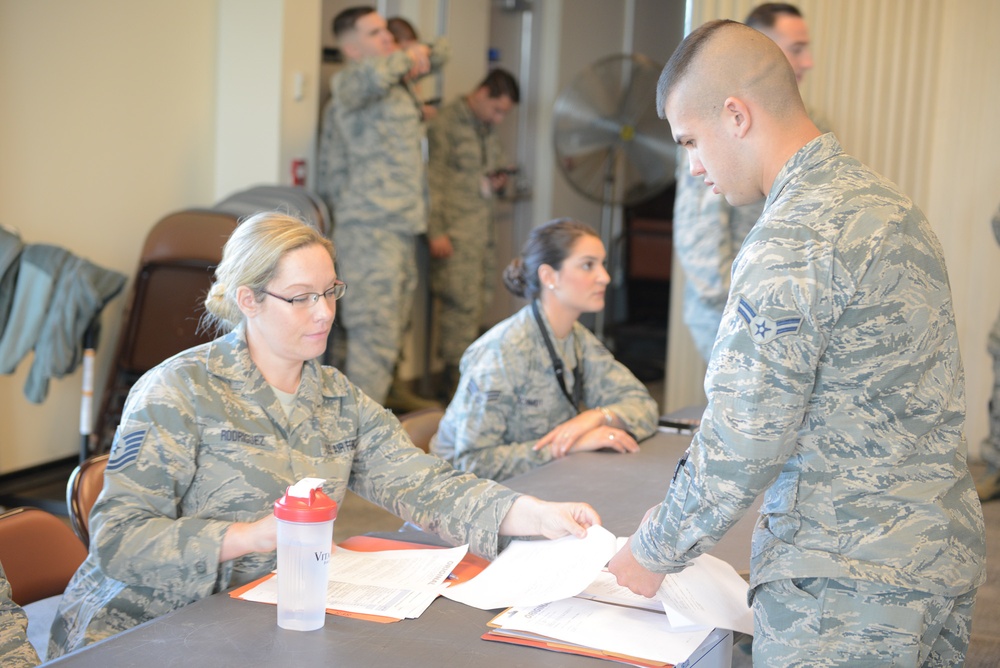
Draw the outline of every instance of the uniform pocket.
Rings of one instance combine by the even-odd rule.
[[[791,543],[801,524],[801,518],[796,510],[799,482],[799,471],[783,471],[767,491],[760,511],[762,523],[774,537],[783,542]]]

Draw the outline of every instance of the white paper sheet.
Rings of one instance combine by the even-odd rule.
[[[680,626],[703,625],[707,628],[716,627],[753,634],[753,619],[751,611],[747,604],[748,585],[729,563],[707,554],[703,554],[693,560],[689,566],[679,573],[667,575],[657,594],[669,616],[673,612],[679,613],[680,617],[673,617]]]
[[[331,554],[326,608],[402,619],[419,617],[446,586],[445,581],[450,573],[466,554],[467,546],[446,549],[426,549],[361,552],[338,548]],[[246,600],[277,604],[277,579],[271,578],[244,594],[242,598]]]
[[[606,570],[599,573],[593,582],[583,591],[576,596],[580,598],[599,601],[612,604],[644,609],[662,613],[664,609],[662,602],[655,598],[649,598],[634,593],[630,590],[617,584],[617,578]]]
[[[514,541],[481,573],[468,582],[450,586],[441,595],[456,601],[485,610],[517,606],[531,606],[574,596],[590,584],[615,552],[616,537],[601,526],[591,526],[585,539],[568,536],[555,540]]]
[[[531,607],[514,608],[494,620],[504,631],[525,632],[559,641],[572,643],[595,649],[656,661],[678,664],[687,659],[709,635],[710,630],[679,633],[669,631],[662,613],[618,606],[577,598],[571,598]]]

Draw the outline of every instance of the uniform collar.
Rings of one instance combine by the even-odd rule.
[[[461,97],[461,103],[460,107],[461,111],[461,120],[465,121],[474,126],[481,133],[487,132],[491,126],[478,118],[473,111],[466,96]]]
[[[267,382],[251,358],[246,340],[245,326],[240,324],[230,332],[210,343],[206,365],[209,373],[225,380],[241,391],[246,396],[253,397],[261,404],[267,406],[277,401]],[[323,373],[323,368],[315,359],[304,362],[300,384],[297,394],[300,398],[311,397],[312,401],[305,404],[318,404],[323,397],[330,398],[342,397],[348,395],[348,385],[342,374],[333,374]]]
[[[827,133],[817,137],[806,144],[789,159],[778,173],[773,183],[765,205],[765,209],[769,208],[780,195],[788,183],[797,178],[802,174],[815,169],[822,163],[831,159],[843,153],[843,149],[833,133]]]

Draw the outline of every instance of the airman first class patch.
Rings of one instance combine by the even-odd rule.
[[[752,340],[758,345],[766,344],[781,336],[797,333],[803,321],[802,316],[795,316],[776,318],[770,318],[762,314],[742,295],[738,295],[738,314],[745,324]]]

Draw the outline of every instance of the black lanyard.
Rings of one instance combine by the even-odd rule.
[[[400,83],[404,88],[411,98],[417,111],[421,122],[425,121],[423,106],[423,103],[416,91],[414,83],[405,77],[401,77]]]
[[[580,348],[574,335],[574,350],[576,354],[576,364],[573,370],[574,384],[572,396],[567,388],[564,377],[565,369],[562,360],[556,352],[547,332],[539,311],[537,301],[532,301],[533,313],[545,343],[558,381],[563,394],[577,412],[580,412],[584,381],[583,376],[583,362]]]

